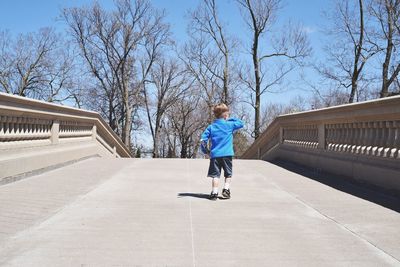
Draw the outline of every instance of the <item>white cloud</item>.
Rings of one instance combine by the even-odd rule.
[[[303,26],[303,28],[302,28],[305,33],[310,34],[311,34],[317,31],[317,28],[312,26]]]

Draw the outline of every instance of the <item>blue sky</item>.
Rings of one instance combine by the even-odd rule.
[[[64,23],[57,19],[62,8],[66,7],[87,5],[93,2],[91,0],[1,0],[0,7],[0,30],[9,30],[12,34],[16,35],[20,33],[32,32],[44,27],[52,27],[62,31],[65,29]],[[327,5],[332,2],[329,0],[284,0],[284,7],[281,11],[277,23],[278,28],[283,25],[289,20],[295,23],[301,23],[305,28],[308,34],[313,50],[313,58],[323,59],[323,51],[322,34],[320,28],[326,22],[323,18],[322,11],[328,9]],[[187,37],[186,31],[188,22],[187,17],[188,10],[196,8],[200,0],[150,0],[155,7],[165,9],[167,14],[166,20],[171,24],[171,30],[177,43],[183,43]],[[221,20],[227,23],[228,29],[230,33],[234,34],[236,38],[246,40],[246,36],[249,36],[237,6],[234,0],[217,0],[217,4],[220,10]],[[307,88],[297,77],[298,71],[290,76],[290,90],[280,94],[268,93],[263,96],[262,102],[262,109],[267,102],[272,103],[287,103],[293,98],[300,94],[307,99]],[[150,134],[137,140],[146,146],[151,146],[151,141]],[[113,0],[97,0],[104,8],[112,8],[113,4]],[[310,80],[316,81],[315,74],[309,70],[305,70],[306,74]],[[243,53],[239,56],[244,57],[249,56]]]
[[[57,20],[61,9],[64,7],[85,5],[90,4],[93,0],[70,0],[66,1],[58,0],[2,0],[0,6],[0,30],[8,29],[13,34],[35,31],[42,27],[53,27],[62,31],[65,26],[63,22]],[[327,5],[332,1],[324,0],[285,0],[284,7],[280,13],[277,25],[282,25],[289,20],[301,23],[307,31],[314,51],[314,58],[323,58],[322,47],[322,36],[320,29],[325,22],[321,13],[328,8]],[[187,13],[189,9],[194,9],[198,4],[199,0],[151,0],[154,6],[160,8],[165,8],[167,15],[167,20],[171,25],[171,29],[178,44],[187,38],[186,32],[187,24]],[[237,6],[234,0],[217,0],[222,20],[228,24],[228,28],[230,32],[235,34],[238,39],[245,39],[248,34]],[[304,85],[296,82],[295,74],[293,74],[291,85],[291,92],[283,94],[268,94],[264,96],[265,101],[272,102],[287,102],[296,95],[300,94],[304,94]],[[106,8],[112,8],[113,4],[113,0],[99,0],[98,2]]]

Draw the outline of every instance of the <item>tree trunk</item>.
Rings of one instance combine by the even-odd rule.
[[[153,158],[159,158],[159,131],[157,125],[156,127],[154,136],[153,145]]]
[[[109,99],[109,101],[108,106],[109,104],[108,110],[109,108],[108,116],[109,124],[113,131],[114,130],[115,132],[116,128],[116,125],[115,120],[113,115],[114,113],[114,107],[112,101],[112,99]]]
[[[187,158],[187,142],[185,141],[181,143],[181,147],[182,145],[181,149],[180,158]]]
[[[255,104],[254,106],[255,112],[254,133],[254,137],[256,140],[259,136],[260,132],[260,101],[261,85],[259,68],[258,49],[258,41],[259,35],[255,32],[254,36],[252,52],[253,66],[254,66],[255,84],[256,88],[255,89]]]
[[[354,98],[358,88],[358,84],[359,74],[362,70],[363,66],[363,63],[359,68],[359,62],[362,55],[363,44],[364,30],[364,18],[363,5],[363,1],[359,0],[360,23],[360,29],[359,39],[357,44],[355,44],[355,48],[356,52],[354,62],[351,85],[351,90],[349,99],[349,103],[353,103],[354,102]]]
[[[353,103],[354,102],[354,98],[357,91],[358,83],[357,85],[358,74],[356,78],[355,78],[353,73],[352,84],[351,91],[349,99],[349,103]]]
[[[130,148],[131,142],[131,138],[132,118],[132,112],[131,107],[129,101],[129,91],[127,90],[125,90],[123,99],[124,103],[123,104],[125,108],[125,121],[122,133],[122,139],[125,145]]]
[[[393,12],[386,2],[387,22],[388,29],[387,36],[387,42],[385,60],[383,64],[382,75],[382,85],[380,95],[381,98],[386,97],[388,96],[389,86],[390,86],[389,79],[389,69],[393,47],[393,27],[392,12]]]
[[[223,102],[228,105],[230,104],[228,92],[228,81],[229,77],[228,70],[228,54],[225,54],[225,63],[223,77],[224,81],[223,79]]]

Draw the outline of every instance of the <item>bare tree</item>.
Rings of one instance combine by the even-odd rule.
[[[154,60],[154,51],[160,49],[169,33],[169,28],[163,21],[164,15],[153,8],[147,0],[121,0],[115,2],[116,11],[105,11],[98,3],[94,3],[91,7],[73,8],[64,9],[63,16],[69,27],[72,35],[79,47],[82,55],[98,85],[103,90],[103,94],[107,102],[108,118],[109,124],[114,130],[121,129],[121,136],[125,144],[130,147],[133,116],[139,106],[140,101],[138,98],[142,89],[144,80],[149,71]],[[138,53],[152,56],[145,69],[145,74],[138,75],[138,70],[141,66],[137,64]],[[116,110],[119,104],[120,116]],[[149,48],[152,52],[147,54]]]
[[[9,59],[8,67],[4,68],[9,71],[3,71],[9,75],[1,75],[1,84],[6,92],[16,94],[22,96],[31,96],[35,90],[37,90],[41,83],[43,82],[45,74],[45,60],[51,52],[56,47],[56,37],[51,29],[46,28],[40,30],[37,34],[33,33],[29,33],[25,35],[21,34],[15,42],[11,42],[11,46],[8,52],[5,50],[5,59],[2,65],[7,64],[6,60]]]
[[[372,30],[365,15],[364,0],[353,1],[347,0],[337,0],[334,2],[335,6],[333,13],[326,15],[332,22],[332,27],[327,31],[329,38],[329,44],[325,47],[328,57],[327,63],[322,64],[316,67],[317,71],[324,77],[334,82],[338,88],[350,89],[348,96],[348,103],[352,103],[359,98],[359,91],[373,80],[370,73],[364,71],[368,60],[380,51],[379,47],[376,44],[371,38]]]
[[[222,96],[220,89],[219,82],[220,81],[217,75],[220,64],[220,58],[215,50],[209,47],[209,41],[202,35],[193,37],[184,45],[182,53],[179,56],[183,63],[184,61],[185,68],[194,81],[193,88],[197,89],[193,93],[204,101],[206,105],[207,115],[207,121],[211,122],[213,117],[212,112],[212,106],[216,103],[221,102]]]
[[[254,99],[252,99],[251,104],[254,109],[255,114],[254,131],[254,138],[258,138],[260,134],[260,115],[261,95],[268,91],[275,85],[280,83],[288,73],[294,69],[294,65],[290,64],[287,66],[283,65],[273,74],[269,73],[269,80],[265,82],[267,71],[263,70],[262,66],[265,61],[280,58],[289,59],[294,62],[299,63],[310,54],[311,50],[308,40],[304,31],[300,26],[294,27],[290,25],[284,29],[285,34],[275,40],[269,39],[273,51],[261,54],[260,45],[261,38],[268,32],[271,32],[271,28],[274,23],[279,10],[281,9],[282,0],[237,0],[245,21],[253,36],[252,39],[251,53],[254,77],[242,73],[242,79],[246,85],[254,94]]]
[[[44,28],[36,32],[19,35],[16,40],[7,32],[0,32],[0,87],[2,91],[13,94],[44,100],[51,102],[63,102],[70,99],[75,99],[76,93],[76,85],[74,82],[74,55],[67,42],[65,42],[60,34],[56,34],[51,28]]]
[[[390,95],[390,87],[396,85],[396,80],[400,71],[400,62],[398,59],[400,55],[399,51],[400,47],[400,0],[373,0],[370,6],[370,12],[377,20],[380,26],[380,33],[378,37],[383,44],[381,46],[384,53],[384,58],[382,66],[382,84],[380,92],[380,97],[386,97]]]
[[[217,7],[215,0],[202,0],[201,3],[195,11],[191,12],[191,22],[190,26],[193,33],[199,32],[210,38],[215,46],[217,51],[221,54],[222,60],[220,61],[222,64],[222,73],[216,72],[214,73],[216,77],[222,81],[222,97],[221,102],[225,103],[229,105],[232,101],[229,88],[230,84],[232,68],[230,66],[232,54],[232,51],[236,45],[234,40],[227,33],[226,29],[220,20]]]
[[[154,67],[151,71],[150,78],[151,76],[151,83],[155,86],[154,90],[151,90],[151,85],[145,86],[144,90],[144,99],[148,121],[153,140],[153,157],[155,158],[159,157],[160,134],[165,113],[174,105],[190,86],[187,82],[183,72],[175,59],[162,59],[158,62],[156,62]]]
[[[300,95],[298,95],[294,97],[287,103],[268,103],[263,111],[262,116],[262,129],[266,129],[271,122],[277,117],[281,115],[294,113],[303,111],[309,109],[309,104],[307,100]]]
[[[179,99],[168,113],[168,118],[175,133],[178,138],[180,147],[180,158],[189,158],[196,157],[197,151],[199,147],[199,137],[202,131],[207,126],[207,114],[204,112],[205,104],[193,91],[199,90],[194,86],[191,91],[187,91],[184,97]]]

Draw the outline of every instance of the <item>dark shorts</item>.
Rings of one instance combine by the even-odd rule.
[[[232,157],[230,156],[228,157],[219,157],[210,159],[210,163],[207,176],[213,178],[220,178],[222,168],[224,171],[224,178],[228,178],[232,177]]]

